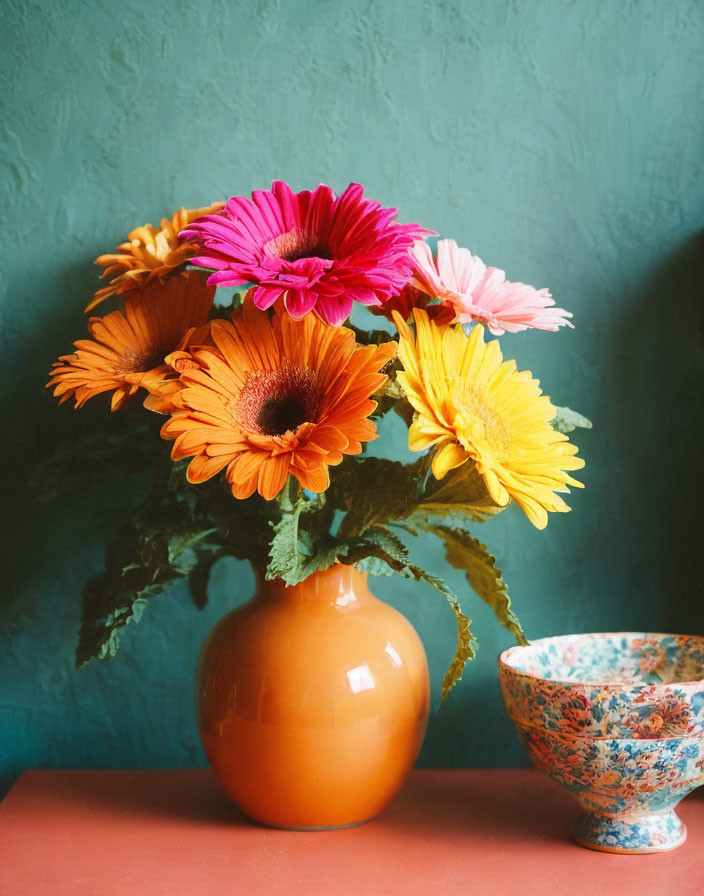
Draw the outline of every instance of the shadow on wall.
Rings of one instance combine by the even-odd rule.
[[[0,414],[8,424],[3,442],[5,469],[9,474],[4,485],[6,506],[12,521],[2,539],[2,566],[6,587],[0,597],[0,633],[7,632],[7,626],[20,617],[31,624],[32,614],[52,612],[52,607],[42,606],[42,594],[32,594],[35,606],[30,606],[27,588],[42,571],[50,572],[53,549],[73,530],[76,551],[81,549],[80,536],[92,533],[96,523],[112,529],[119,525],[119,505],[129,506],[134,490],[125,484],[123,471],[116,472],[109,462],[71,455],[71,446],[89,434],[106,427],[118,430],[124,421],[109,412],[109,396],[100,396],[76,413],[71,400],[60,407],[46,386],[54,359],[72,351],[73,340],[87,337],[87,316],[82,315],[83,297],[89,296],[96,283],[90,257],[57,279],[57,292],[66,298],[47,307],[44,317],[38,317],[24,330],[4,335],[3,375],[0,387]],[[70,482],[44,480],[49,496],[30,487],[35,471],[58,449],[65,453],[71,472]],[[95,508],[91,522],[81,519],[85,505]],[[21,290],[27,295],[32,295],[32,283]],[[114,309],[106,306],[102,314]],[[109,504],[115,499],[118,509]]]
[[[663,481],[669,488],[669,499],[664,521],[669,536],[665,542],[671,573],[671,598],[665,605],[665,620],[671,628],[683,620],[691,620],[690,631],[704,635],[704,604],[701,587],[704,580],[704,551],[702,541],[704,530],[704,351],[704,232],[701,232],[678,256],[673,270],[665,272],[661,282],[663,294],[672,296],[675,312],[671,317],[670,331],[665,362],[669,367],[671,379],[670,405],[673,416],[670,440],[663,443],[664,454],[660,460],[665,473]],[[660,308],[660,316],[669,317],[668,309]],[[654,292],[653,303],[657,308],[658,295]],[[664,291],[670,283],[670,293]]]
[[[621,459],[620,470],[627,468],[629,455],[635,458],[639,477],[630,480],[632,521],[624,520],[627,531],[620,533],[620,538],[643,537],[642,558],[646,570],[656,570],[661,593],[656,594],[650,618],[664,631],[704,634],[704,602],[701,598],[701,584],[704,579],[704,562],[702,512],[704,505],[704,475],[702,471],[702,442],[704,435],[704,231],[663,262],[649,278],[644,295],[635,297],[631,311],[612,345],[624,347],[624,355],[614,357],[610,376],[605,376],[605,384],[613,390],[609,401],[625,418],[623,422],[629,434],[628,455]]]
[[[70,743],[71,720],[87,707],[62,705],[73,695],[70,678],[74,673],[74,655],[80,615],[80,591],[85,580],[103,566],[102,546],[128,515],[143,485],[138,474],[126,474],[110,461],[71,455],[72,447],[81,438],[106,426],[120,428],[125,419],[109,413],[109,399],[104,396],[75,414],[70,403],[60,407],[45,386],[53,359],[71,351],[73,340],[84,337],[86,324],[82,309],[95,284],[91,254],[54,277],[57,295],[37,309],[47,288],[42,285],[43,270],[9,286],[16,288],[16,307],[26,307],[25,325],[6,326],[1,335],[0,411],[3,421],[3,532],[0,541],[0,567],[4,581],[0,596],[0,798],[21,768],[71,764],[71,750],[80,751]],[[57,495],[49,502],[29,484],[38,466],[58,448],[62,449],[73,468],[67,481],[46,481],[46,490]],[[49,738],[48,731],[56,729],[56,737]]]

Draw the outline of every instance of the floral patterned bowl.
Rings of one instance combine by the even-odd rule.
[[[543,639],[526,646],[507,649],[499,658],[500,681],[507,710],[534,765],[570,789],[588,811],[572,830],[578,842],[591,848],[618,853],[660,852],[684,843],[686,829],[673,810],[682,797],[704,782],[704,637],[666,634],[619,633],[574,635]]]

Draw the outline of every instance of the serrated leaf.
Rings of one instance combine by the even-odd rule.
[[[335,482],[341,491],[341,504],[348,510],[340,525],[340,534],[345,537],[361,534],[370,527],[384,524],[392,520],[404,519],[416,509],[420,499],[418,484],[420,468],[418,464],[404,464],[382,458],[370,457],[354,460],[345,467],[345,479]]]
[[[358,344],[365,345],[380,345],[389,342],[394,341],[396,337],[389,331],[377,328],[371,330],[360,328],[349,321],[344,325],[355,333],[355,339]]]
[[[445,519],[452,517],[467,519],[482,523],[488,517],[495,515],[502,509],[491,499],[483,479],[472,462],[468,461],[449,472],[440,481],[431,476],[428,480],[415,515],[416,519],[427,519],[433,516]]]
[[[341,470],[335,485],[339,492],[339,504],[348,510],[340,525],[340,534],[346,537],[363,534],[369,527],[402,521],[411,532],[416,522],[421,527],[432,517],[436,516],[445,521],[449,519],[482,521],[501,510],[489,495],[483,480],[473,464],[468,462],[450,472],[440,481],[428,476],[430,457],[425,455],[411,465],[376,457],[357,459]]]
[[[119,474],[138,472],[150,468],[155,468],[163,459],[163,445],[151,419],[135,421],[133,409],[127,408],[103,421],[98,429],[94,427],[56,444],[54,448],[31,473],[28,484],[38,500],[46,503],[82,490],[95,479],[97,484],[104,478],[106,465]],[[81,463],[76,462],[77,457],[81,457]]]
[[[573,431],[577,428],[592,429],[592,423],[589,419],[567,407],[562,407],[556,406],[556,416],[550,421],[553,429],[565,434]]]
[[[470,630],[471,620],[463,613],[457,600],[449,599],[451,607],[456,616],[458,628],[458,638],[455,656],[444,677],[441,688],[441,707],[447,698],[454,685],[460,680],[467,662],[473,659],[476,654],[477,642]]]
[[[312,521],[311,526],[313,533],[317,531],[319,521],[313,518],[319,513],[325,510],[326,497],[324,493],[310,497],[306,492],[293,501],[287,488],[282,494],[278,502],[281,516],[278,522],[271,524],[274,533],[269,550],[269,559],[265,575],[267,580],[281,579],[288,585],[298,584],[311,573],[306,572],[306,566],[314,552],[314,537],[310,530],[301,525],[301,515],[310,516]]]
[[[199,526],[194,525],[170,537],[168,541],[168,560],[170,565],[179,573],[184,576],[188,576],[195,567],[198,561],[198,553],[194,548],[218,531],[217,527],[203,529]]]
[[[82,621],[76,653],[76,667],[80,668],[92,659],[101,659],[115,655],[119,641],[120,630],[131,621],[139,621],[147,600],[162,592],[166,586],[181,576],[175,575],[164,575],[163,571],[155,573],[150,567],[141,567],[133,563],[123,576],[115,576],[106,571],[88,580],[83,590]]]
[[[389,575],[395,572],[407,578],[427,582],[443,594],[450,603],[458,623],[458,640],[455,656],[444,678],[442,686],[442,702],[460,678],[466,662],[475,656],[476,642],[470,631],[470,620],[461,611],[458,598],[444,579],[428,573],[420,567],[410,562],[407,549],[397,534],[382,525],[367,526],[362,534],[350,536],[328,536],[324,543],[313,541],[302,551],[299,526],[303,514],[315,512],[316,508],[306,504],[304,495],[294,503],[284,501],[281,520],[274,527],[275,534],[267,578],[280,578],[290,585],[298,584],[314,572],[326,569],[336,562],[343,562],[355,566],[363,572],[374,575]]]
[[[442,540],[445,546],[446,559],[453,567],[464,572],[470,585],[480,598],[493,609],[500,624],[514,635],[518,643],[524,645],[528,643],[519,620],[512,609],[507,587],[502,578],[501,570],[497,568],[496,561],[483,543],[462,529],[441,525],[430,525],[425,528]]]
[[[76,665],[80,667],[92,659],[115,655],[121,630],[127,623],[139,619],[147,601],[161,592],[172,583],[189,575],[198,563],[198,550],[206,548],[209,539],[221,536],[220,530],[209,521],[194,515],[193,505],[169,491],[167,475],[158,479],[146,501],[134,512],[129,522],[122,527],[106,548],[104,571],[90,580],[83,589],[82,622],[76,654]]]
[[[182,471],[169,477],[169,490],[181,501],[186,502],[193,517],[203,522],[203,529],[209,524],[217,524],[219,531],[217,537],[213,536],[210,540],[224,549],[224,553],[237,559],[249,561],[256,570],[263,573],[268,563],[272,519],[277,513],[275,502],[266,501],[256,494],[246,499],[234,499],[226,481],[215,478],[201,484],[190,484]],[[197,547],[200,554],[202,545]]]

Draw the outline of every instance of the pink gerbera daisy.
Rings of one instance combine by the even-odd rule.
[[[233,286],[255,283],[254,304],[261,309],[269,308],[281,297],[290,316],[298,320],[314,309],[323,320],[333,325],[340,325],[350,314],[354,301],[375,307],[398,293],[408,280],[412,269],[409,252],[415,240],[431,233],[417,225],[395,223],[396,210],[382,208],[379,203],[363,197],[363,187],[353,182],[339,197],[325,184],[312,191],[294,193],[285,182],[275,181],[270,191],[253,191],[251,200],[241,197],[231,197],[221,213],[202,217],[181,232],[181,238],[197,240],[202,248],[190,263],[214,270],[207,282],[212,285]]]
[[[555,331],[562,325],[572,326],[568,319],[572,314],[556,306],[549,291],[545,288],[537,290],[527,284],[507,281],[504,271],[486,265],[466,248],[459,248],[454,240],[438,240],[436,260],[426,242],[417,241],[411,252],[414,268],[412,284],[433,298],[439,298],[454,308],[457,322],[465,323],[476,321],[486,326],[494,336],[507,332],[516,332],[530,328]]]

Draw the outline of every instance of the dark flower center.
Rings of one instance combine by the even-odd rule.
[[[332,261],[334,257],[329,247],[323,243],[314,235],[308,233],[298,226],[289,231],[279,235],[268,241],[264,246],[264,251],[267,255],[279,258],[291,263],[305,258],[318,258]]]
[[[267,399],[262,405],[257,418],[257,423],[262,433],[268,435],[281,435],[290,430],[294,430],[307,420],[308,412],[307,401],[303,395],[283,395]]]
[[[313,371],[286,362],[276,370],[261,370],[248,374],[246,381],[232,409],[234,417],[244,429],[261,435],[278,436],[297,429],[304,422],[317,422],[323,398],[323,391]]]
[[[139,352],[131,351],[126,352],[122,359],[122,372],[127,373],[139,373],[146,372],[158,367],[164,363],[164,358],[172,349],[169,348],[163,349],[159,347],[146,347]]]

